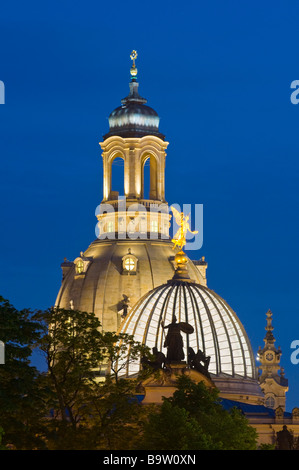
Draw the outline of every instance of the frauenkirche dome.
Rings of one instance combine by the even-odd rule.
[[[171,217],[165,195],[165,179],[166,151],[168,144],[158,130],[159,120],[157,113],[146,105],[146,100],[138,94],[137,71],[134,62],[131,71],[130,94],[123,101],[123,105],[111,113],[109,133],[105,135],[100,143],[102,150],[103,174],[103,199],[96,212],[96,216],[98,220],[95,240],[72,261],[67,259],[62,263],[63,279],[56,300],[56,306],[63,308],[72,307],[79,310],[94,312],[100,320],[104,331],[116,331],[119,327],[125,310],[130,310],[139,299],[150,290],[164,283],[173,276],[176,251],[169,235]],[[206,284],[205,272],[207,265],[204,261],[190,262],[190,271],[196,282]],[[123,159],[123,184],[114,180],[114,160]],[[134,61],[137,55],[134,50],[131,57]]]

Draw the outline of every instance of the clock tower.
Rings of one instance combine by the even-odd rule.
[[[274,345],[275,339],[273,334],[272,317],[272,313],[270,309],[266,314],[267,319],[266,334],[264,339],[265,345],[263,349],[260,347],[258,351],[258,356],[260,363],[259,369],[261,373],[259,377],[260,384],[265,396],[265,405],[270,408],[276,409],[280,406],[285,411],[286,393],[288,390],[288,381],[284,376],[284,370],[280,365],[280,360],[282,352],[279,346],[278,350]]]

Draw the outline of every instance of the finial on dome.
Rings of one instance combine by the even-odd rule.
[[[135,64],[135,60],[136,60],[138,55],[136,50],[133,50],[131,53],[130,57],[133,62],[133,64],[130,70],[131,76],[131,80],[134,80],[134,82],[137,78],[137,73],[138,71]]]
[[[187,266],[188,262],[188,259],[185,253],[181,250],[175,255],[175,272],[173,277],[172,280],[171,280],[167,282],[179,281],[195,282],[190,278]]]

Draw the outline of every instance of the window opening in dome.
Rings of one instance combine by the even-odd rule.
[[[128,254],[123,257],[122,260],[122,269],[123,274],[136,274],[137,272],[137,266],[138,258],[132,254],[131,255],[131,250],[129,247],[128,252]]]
[[[132,257],[128,257],[128,259],[127,257],[124,263],[125,268],[127,271],[131,271],[135,269],[135,261]]]
[[[82,260],[79,260],[76,264],[76,273],[79,274],[83,272],[84,270],[84,264]]]

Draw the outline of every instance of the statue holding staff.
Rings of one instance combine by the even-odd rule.
[[[183,322],[177,323],[177,319],[175,315],[173,315],[172,321],[169,325],[165,326],[163,321],[161,321],[161,325],[163,330],[168,329],[168,331],[163,346],[167,348],[167,362],[179,362],[184,360],[185,356],[183,348],[184,346],[183,339],[181,333],[182,332],[189,334],[193,333],[194,330],[192,326],[187,323]]]

